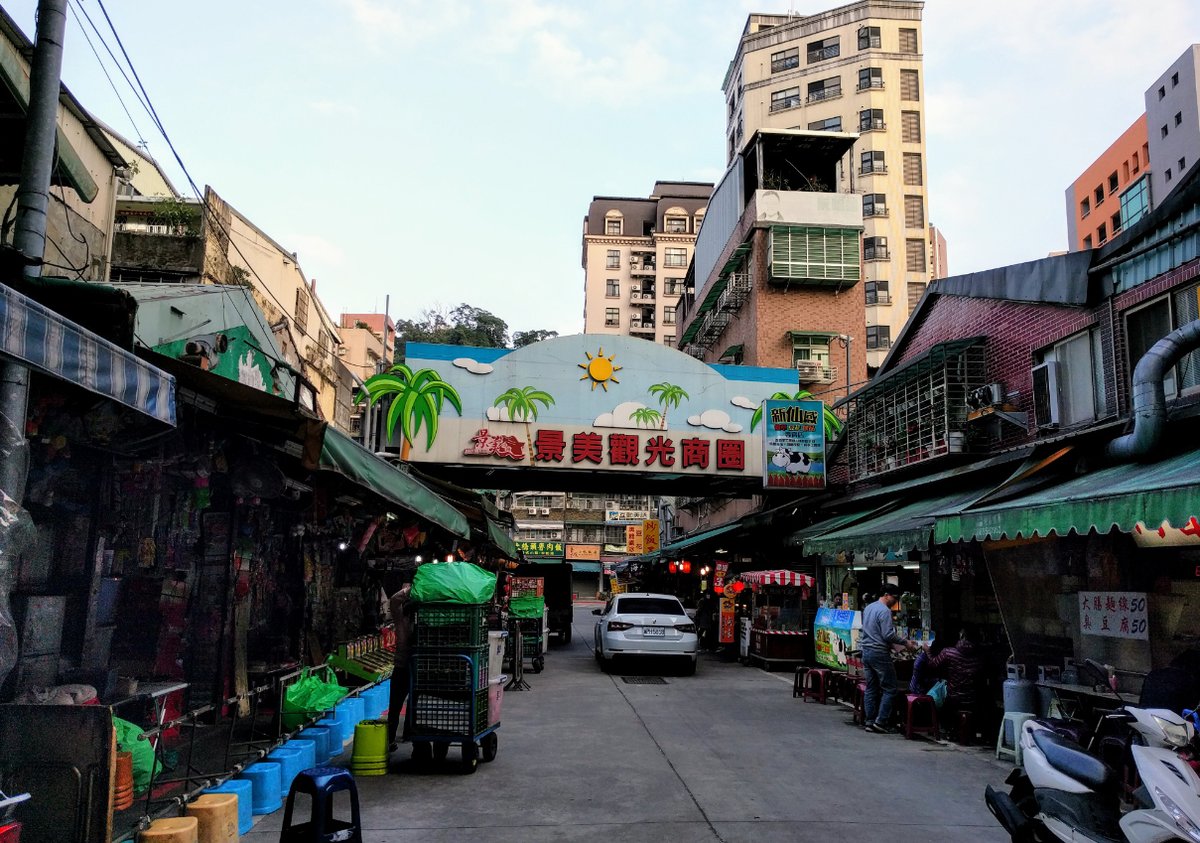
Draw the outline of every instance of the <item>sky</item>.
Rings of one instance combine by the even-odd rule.
[[[468,304],[491,311],[517,330],[582,331],[581,224],[593,195],[647,196],[656,180],[718,181],[724,168],[724,102],[720,85],[750,11],[816,13],[836,5],[792,0],[610,0],[287,0],[152,4],[139,0],[104,0],[108,14],[179,155],[201,190],[206,184],[297,257],[331,313],[381,311],[388,294],[393,318],[417,318],[423,310]],[[1158,0],[1150,6],[1108,0],[926,0],[923,21],[929,216],[947,239],[951,275],[1035,259],[1066,248],[1065,189],[1144,109],[1144,91],[1200,34],[1200,2]],[[181,190],[188,185],[167,146],[82,14],[85,10],[117,52],[98,0],[71,0],[62,79],[86,108],[130,140],[143,140]],[[0,0],[32,38],[36,0]]]

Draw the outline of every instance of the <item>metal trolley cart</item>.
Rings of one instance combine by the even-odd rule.
[[[509,605],[510,617],[516,621],[520,631],[521,653],[523,661],[530,661],[534,673],[540,673],[544,668],[544,657],[548,643],[548,610],[542,592],[542,580],[538,578],[514,579],[514,592]],[[526,588],[518,590],[518,585],[531,584]]]
[[[462,771],[473,774],[480,759],[488,763],[497,755],[499,718],[491,716],[488,647],[487,607],[483,605],[421,604],[417,612],[414,642],[410,663],[410,690],[406,718],[407,733],[413,744],[413,758],[418,761],[445,760],[451,745],[460,744]]]

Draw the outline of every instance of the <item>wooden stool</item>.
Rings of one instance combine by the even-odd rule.
[[[938,733],[938,721],[936,705],[932,697],[927,695],[908,693],[906,697],[906,716],[905,735],[907,739],[912,739],[914,733],[931,733],[936,737]],[[922,711],[926,712],[928,716],[926,723],[917,723],[917,715]]]
[[[826,704],[828,685],[828,680],[830,672],[829,668],[814,668],[809,670],[805,676],[802,690],[803,700],[807,701],[810,697],[817,700],[822,704]]]
[[[186,806],[186,814],[198,820],[198,843],[239,843],[238,798],[236,794],[207,793],[199,796]]]
[[[152,822],[149,828],[139,833],[139,843],[198,843],[198,820],[194,817],[161,818]]]
[[[798,665],[795,669],[794,681],[792,695],[794,699],[802,696],[806,673],[811,669],[805,665]]]

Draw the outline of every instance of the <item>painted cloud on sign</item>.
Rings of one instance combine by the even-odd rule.
[[[693,426],[700,427],[732,433],[742,432],[742,425],[732,422],[729,414],[721,410],[709,409],[698,415],[688,417],[688,423]]]
[[[593,427],[639,428],[639,425],[631,418],[634,412],[646,406],[638,402],[625,402],[618,405],[610,412],[602,413],[593,420]]]
[[[486,416],[489,421],[493,421],[512,422],[507,407],[501,407],[489,406],[486,411]]]
[[[482,363],[471,358],[462,357],[451,360],[453,366],[464,369],[470,373],[478,375],[485,375],[494,371],[494,367],[490,364]]]
[[[745,396],[736,396],[730,400],[731,404],[738,407],[752,410],[756,409],[760,406],[761,402],[757,402]]]

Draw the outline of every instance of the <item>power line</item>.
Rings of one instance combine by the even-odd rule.
[[[106,66],[82,22],[76,9],[79,0],[72,0],[68,5],[85,39],[92,51],[118,101],[130,122],[130,124],[138,138],[139,143],[145,145],[146,141],[119,92]],[[83,12],[89,23],[96,32],[97,36],[117,65],[118,69],[125,73],[113,55],[107,44],[84,9]]]

